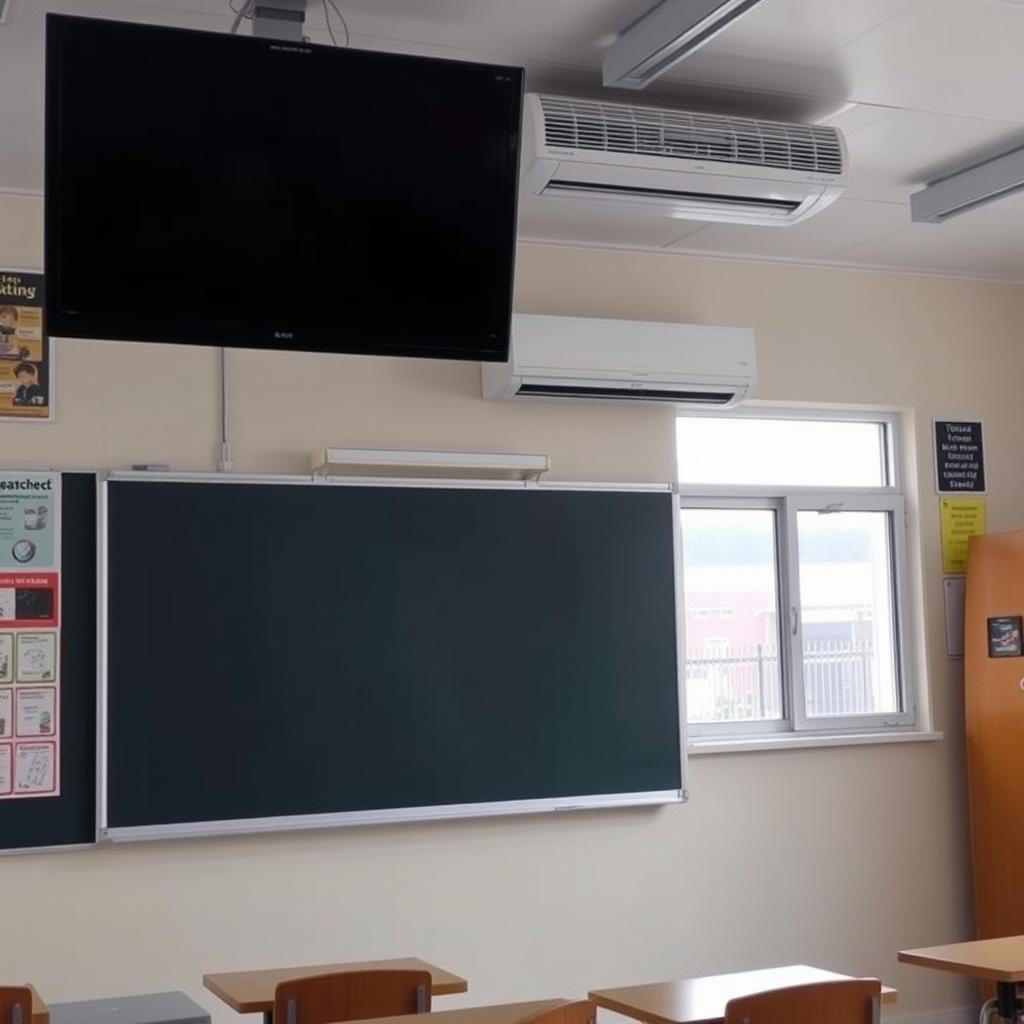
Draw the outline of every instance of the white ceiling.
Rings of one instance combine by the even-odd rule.
[[[1024,193],[939,225],[911,225],[907,197],[924,182],[1024,142],[1024,0],[767,0],[642,94],[600,89],[601,49],[653,4],[653,0],[340,0],[355,46],[518,63],[527,66],[529,88],[831,123],[847,133],[851,170],[848,194],[820,215],[790,228],[753,228],[674,221],[544,199],[521,206],[520,235],[525,238],[987,276],[1024,280]],[[233,19],[226,0],[14,0],[6,25],[0,27],[0,191],[39,191],[42,179],[43,21],[47,10],[225,30]],[[310,0],[309,33],[316,42],[328,42],[321,0]]]

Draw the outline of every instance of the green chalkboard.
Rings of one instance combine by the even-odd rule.
[[[107,827],[116,839],[118,830],[245,822],[402,809],[441,808],[677,791],[682,788],[677,640],[675,499],[667,491],[387,486],[127,479],[107,483]]]

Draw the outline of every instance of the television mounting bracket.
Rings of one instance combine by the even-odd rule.
[[[252,13],[253,35],[257,37],[276,39],[292,42],[302,42],[304,38],[304,26],[307,4],[307,0],[254,0]]]

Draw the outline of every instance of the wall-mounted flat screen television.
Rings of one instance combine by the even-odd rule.
[[[498,361],[507,358],[513,272],[522,69],[50,14],[47,20],[46,259],[49,330],[59,336]]]

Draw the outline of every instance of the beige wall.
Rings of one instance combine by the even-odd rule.
[[[691,762],[692,802],[658,811],[612,812],[145,845],[0,860],[0,964],[6,980],[33,979],[53,1001],[127,991],[184,988],[226,1024],[233,1018],[199,987],[203,971],[412,953],[468,975],[472,1002],[579,993],[589,987],[800,961],[881,977],[903,989],[900,1014],[968,1003],[970,992],[955,979],[895,965],[897,948],[969,937],[970,905],[962,759],[959,668],[944,658],[935,497],[931,493],[928,426],[933,414],[985,416],[994,530],[1022,525],[1024,477],[1019,471],[1022,290],[1009,285],[619,252],[530,246],[519,254],[517,307],[524,311],[751,325],[757,330],[761,398],[884,405],[909,411],[912,494],[920,492],[921,560],[914,570],[922,610],[916,683],[929,691],[942,742],[700,757]],[[472,364],[230,353],[231,427],[239,471],[301,471],[320,445],[472,447],[550,452],[558,478],[622,480],[673,478],[672,414],[663,409],[484,403]],[[134,461],[165,461],[180,469],[212,470],[217,452],[216,362],[212,350],[64,342],[59,350],[58,422],[50,426],[0,425],[0,446],[6,463],[123,467]],[[0,265],[39,265],[38,208],[22,202],[0,219]]]

